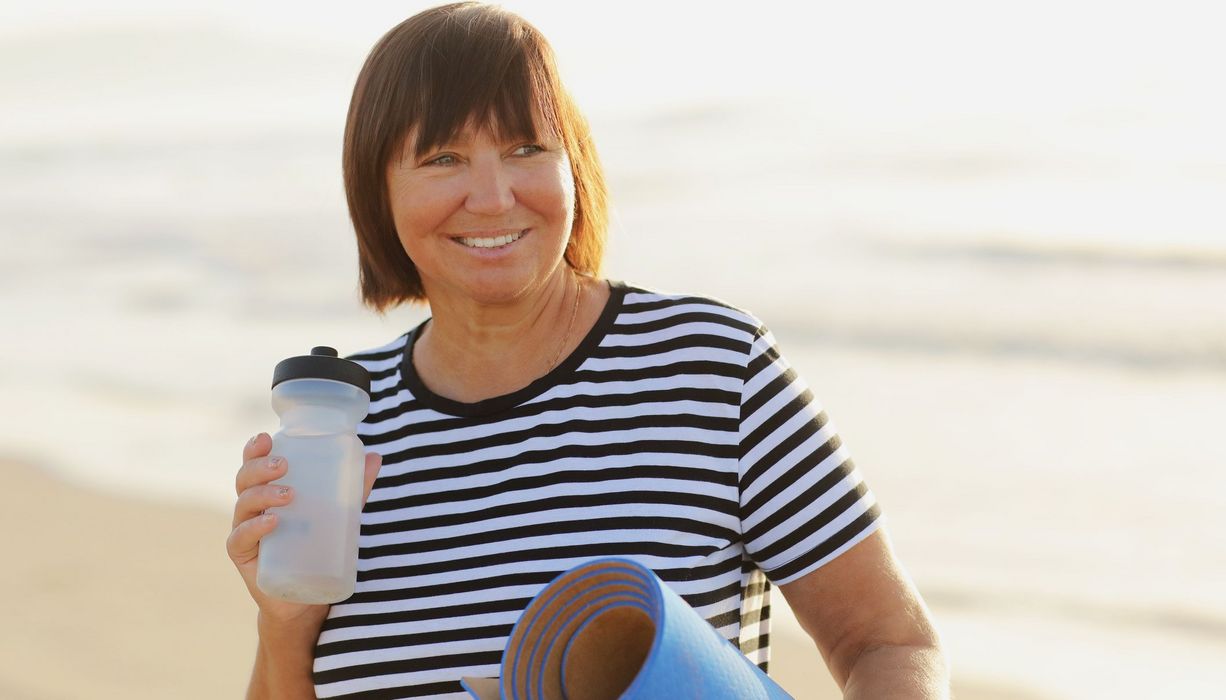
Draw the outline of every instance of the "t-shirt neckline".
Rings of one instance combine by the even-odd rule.
[[[520,389],[510,393],[471,403],[458,401],[435,394],[422,381],[412,363],[412,351],[421,331],[431,319],[427,318],[409,332],[402,352],[400,367],[402,386],[424,405],[443,414],[465,417],[487,416],[504,412],[541,394],[559,383],[561,379],[579,367],[582,363],[600,343],[611,328],[623,301],[627,288],[622,281],[608,280],[610,295],[598,319],[574,350],[546,374]]]

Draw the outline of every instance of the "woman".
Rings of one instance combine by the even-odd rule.
[[[245,447],[229,551],[259,608],[260,639],[249,697],[460,697],[460,676],[494,677],[507,634],[530,598],[557,574],[593,557],[630,556],[650,566],[719,631],[764,667],[767,659],[769,579],[780,588],[848,697],[944,697],[946,665],[924,606],[888,550],[875,504],[818,404],[775,349],[770,333],[750,314],[704,297],[667,295],[598,277],[606,226],[605,183],[586,124],[561,85],[548,44],[532,26],[504,10],[470,2],[425,11],[393,29],[375,46],[358,79],[346,127],[344,165],[347,196],[358,239],[363,300],[378,311],[403,302],[429,301],[432,318],[388,344],[352,357],[372,371],[372,409],[359,429],[369,453],[357,591],[351,599],[330,607],[296,605],[266,598],[254,584],[260,538],[277,526],[265,509],[289,503],[294,494],[269,484],[294,466],[270,454],[271,440],[261,433]]]

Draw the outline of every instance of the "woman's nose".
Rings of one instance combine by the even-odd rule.
[[[474,214],[491,215],[498,215],[506,213],[514,207],[515,198],[510,175],[500,161],[475,163],[470,168],[469,189],[465,205],[466,209]]]

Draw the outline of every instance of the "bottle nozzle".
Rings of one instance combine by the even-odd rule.
[[[274,369],[272,386],[275,387],[282,382],[295,379],[324,379],[348,383],[369,394],[370,390],[370,376],[368,371],[358,363],[340,358],[336,349],[328,346],[314,346],[310,354],[288,358],[278,363]]]

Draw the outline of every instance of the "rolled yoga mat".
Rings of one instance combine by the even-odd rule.
[[[464,688],[477,700],[691,700],[790,700],[790,696],[702,618],[647,567],[627,559],[609,558],[592,561],[563,573],[533,599],[513,629],[503,655],[500,679],[463,679]]]

